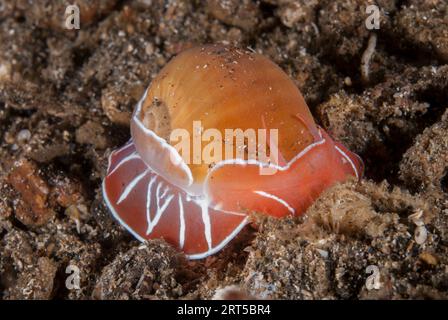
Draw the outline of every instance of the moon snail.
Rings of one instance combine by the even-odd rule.
[[[261,54],[221,45],[207,45],[186,50],[175,57],[164,67],[152,82],[135,108],[131,121],[131,141],[111,153],[106,177],[103,182],[103,194],[106,203],[115,218],[140,241],[161,237],[193,259],[203,258],[220,250],[249,223],[251,213],[258,212],[279,218],[303,213],[323,191],[338,182],[361,177],[363,168],[362,160],[332,138],[316,124],[300,92],[291,79],[275,64]],[[262,161],[257,152],[248,157],[247,140],[240,155],[209,163],[181,155],[178,146],[171,140],[171,132],[180,129],[187,134],[187,141],[193,144],[198,135],[211,128],[217,133],[222,133],[224,147],[238,155],[238,144],[226,140],[225,131],[229,129],[239,129],[243,132],[277,132],[277,141],[267,134],[264,139],[271,154],[277,153],[276,161]],[[262,168],[274,169],[268,174],[261,174]],[[207,143],[199,147],[199,153],[205,150]],[[200,123],[199,131],[194,128],[194,122]]]

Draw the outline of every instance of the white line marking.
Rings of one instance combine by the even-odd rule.
[[[133,145],[132,139],[130,139],[127,143],[118,149],[111,152],[108,158],[109,161],[108,162],[107,173],[108,171],[109,173],[112,162],[111,160],[112,156],[114,156],[119,153]]]
[[[336,150],[349,162],[355,174],[357,179],[359,179],[359,175],[355,165],[354,164],[350,157],[342,150],[337,146],[335,145]]]
[[[295,213],[295,209],[290,206],[286,201],[272,194],[262,191],[255,191],[253,192],[261,196],[272,199],[280,203],[286,207],[294,216]]]
[[[124,200],[127,198],[130,193],[140,181],[141,180],[148,174],[149,170],[145,170],[145,171],[136,177],[128,184],[123,192],[117,202],[117,204],[119,204]]]
[[[219,251],[224,247],[242,230],[244,226],[246,226],[249,221],[249,216],[247,216],[233,231],[232,233],[227,236],[224,240],[215,247],[205,252],[197,254],[187,255],[186,254],[187,258],[192,259],[202,259],[214,254],[215,253]]]
[[[224,160],[219,162],[215,164],[211,170],[210,169],[204,179],[203,188],[203,193],[206,197],[210,196],[207,191],[207,187],[209,183],[211,177],[214,171],[226,165],[239,165],[243,166],[250,165],[258,165],[260,169],[262,167],[274,168],[280,171],[286,171],[291,167],[293,163],[297,161],[313,149],[317,147],[326,143],[326,139],[322,135],[320,128],[318,132],[321,138],[322,139],[309,145],[300,152],[293,158],[284,166],[280,166],[273,164],[269,164],[267,165],[256,160],[252,159],[246,160],[242,159],[238,159]]]
[[[114,151],[114,153],[119,153],[124,151],[125,150],[126,150],[133,145],[133,143],[132,138],[127,142],[120,148]]]
[[[170,187],[166,186],[163,191],[161,195],[162,200],[167,194],[169,190],[169,188]]]
[[[139,155],[135,152],[132,153],[121,160],[120,161],[115,167],[112,171],[109,172],[107,176],[108,176],[112,175],[115,171],[125,163],[131,160],[136,159],[140,159]]]
[[[202,218],[204,225],[204,229],[205,237],[208,245],[209,251],[212,247],[211,230],[211,225],[210,220],[208,203],[206,201],[202,201],[204,202],[201,202],[201,208]]]
[[[194,183],[194,179],[190,167],[186,164],[179,152],[164,139],[160,137],[154,132],[150,129],[146,128],[139,118],[143,104],[146,99],[149,90],[149,86],[145,92],[143,96],[138,103],[132,119],[142,131],[145,135],[153,139],[159,143],[162,147],[164,149],[168,151],[171,157],[170,160],[174,160],[173,163],[176,166],[181,168],[181,169],[186,175],[188,179],[188,186]]]
[[[250,159],[246,160],[237,158],[238,159],[233,159],[223,160],[216,163],[213,167],[208,173],[204,181],[207,181],[212,173],[216,170],[226,165],[232,164],[245,166],[248,165],[257,165],[260,167],[274,168],[280,171],[284,171],[290,168],[292,164],[316,147],[325,143],[326,139],[322,138],[320,141],[313,143],[309,145],[305,148],[284,166],[279,166],[275,164],[268,164],[260,162],[254,159]]]
[[[185,240],[185,219],[184,212],[183,203],[180,193],[178,197],[179,205],[179,210],[180,222],[179,241],[179,245],[181,249],[183,249]]]
[[[135,238],[142,242],[146,242],[146,239],[141,236],[136,232],[126,223],[124,221],[120,216],[115,209],[115,208],[111,203],[108,196],[106,188],[106,179],[104,179],[102,185],[102,189],[103,197],[105,201],[107,206],[112,213],[113,217],[123,226],[124,226],[126,230],[132,234]]]
[[[146,215],[148,226],[151,224],[151,215],[150,211],[151,201],[151,189],[157,177],[155,174],[151,179],[148,185],[147,191],[146,210]]]
[[[147,231],[147,235],[148,235],[152,232],[154,228],[158,223],[163,213],[166,209],[174,197],[174,195],[170,195],[162,205],[160,205],[161,195],[160,196],[160,191],[162,184],[163,183],[159,182],[156,191],[156,200],[157,210],[154,218],[148,226]]]
[[[247,213],[236,212],[234,211],[224,210],[223,207],[223,203],[221,202],[214,204],[209,201],[205,201],[208,203],[209,203],[209,208],[210,208],[216,211],[219,211],[226,214],[240,216],[247,216]],[[198,201],[197,203],[199,203]]]

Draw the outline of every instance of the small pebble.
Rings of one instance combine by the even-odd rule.
[[[422,252],[419,256],[420,260],[421,260],[427,264],[430,265],[434,266],[438,264],[438,259],[432,254],[428,252]]]
[[[417,244],[421,245],[425,243],[427,239],[427,231],[425,227],[426,226],[418,226],[415,231],[414,237]]]
[[[18,144],[23,144],[27,142],[31,137],[31,132],[29,130],[25,129],[19,131],[16,137],[16,140]]]

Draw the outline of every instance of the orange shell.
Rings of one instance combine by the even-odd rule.
[[[164,115],[168,120],[170,130],[181,128],[189,131],[191,140],[193,140],[192,121],[200,121],[204,129],[214,128],[224,133],[227,128],[254,129],[278,129],[279,143],[279,152],[287,162],[313,141],[316,131],[314,120],[299,90],[287,75],[274,63],[262,55],[225,46],[214,45],[194,48],[183,52],[174,58],[162,69],[149,88],[140,110],[137,109],[133,119],[144,121],[145,113],[154,106],[154,101],[161,103],[166,110]],[[176,170],[168,160],[162,165],[160,158],[164,151],[158,141],[142,135],[132,120],[131,131],[137,147],[145,162],[170,181],[185,180],[179,183],[182,186],[188,185],[185,174]],[[209,170],[209,166],[205,164],[198,165],[188,164],[195,183],[202,183]],[[154,162],[154,153],[159,154]],[[159,166],[164,166],[158,171]]]
[[[266,58],[258,54],[226,46],[212,45],[187,50],[170,61],[154,80],[137,106],[131,122],[132,142],[111,154],[108,173],[103,183],[104,197],[114,216],[140,240],[162,237],[183,251],[191,258],[201,258],[216,252],[231,240],[248,221],[248,216],[255,211],[278,217],[303,213],[322,191],[337,182],[343,181],[352,176],[359,178],[362,173],[362,161],[316,125],[304,100],[296,86],[279,67]],[[270,140],[269,150],[279,152],[279,163],[267,163],[258,159],[251,161],[247,159],[226,159],[209,165],[205,163],[192,164],[185,162],[168,137],[176,129],[183,129],[188,133],[190,145],[194,144],[195,134],[192,124],[199,120],[204,129],[213,128],[220,132],[230,129],[277,129],[279,139],[276,145]],[[260,167],[275,169],[270,175],[260,174]],[[232,144],[234,154],[238,147]]]

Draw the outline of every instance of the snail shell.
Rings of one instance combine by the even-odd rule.
[[[171,130],[181,128],[189,131],[193,140],[192,121],[200,121],[204,128],[215,128],[222,132],[227,128],[256,129],[279,129],[279,151],[288,161],[313,141],[313,137],[304,123],[295,118],[299,114],[311,129],[315,127],[313,118],[300,92],[288,76],[276,65],[262,55],[223,46],[207,46],[188,50],[180,54],[165,67],[153,81],[142,104],[136,109],[131,124],[131,131],[136,147],[144,161],[160,175],[173,183],[185,188],[202,183],[209,170],[209,166],[203,163],[199,165],[190,164],[188,168],[181,163],[177,166],[168,160],[174,150],[160,141],[160,136],[166,140]],[[155,133],[148,136],[146,127]]]
[[[172,59],[155,78],[136,107],[131,122],[131,142],[111,154],[107,176],[103,183],[104,198],[115,217],[140,240],[162,237],[183,251],[191,258],[202,258],[219,250],[235,236],[249,220],[249,214],[255,211],[278,217],[290,214],[301,214],[326,188],[351,176],[359,178],[362,171],[362,161],[317,126],[300,92],[289,77],[276,65],[264,56],[236,48],[218,45],[208,45],[187,50]],[[239,144],[225,140],[220,147],[221,153],[232,157],[210,163],[181,155],[171,134],[177,130],[187,133],[187,144],[194,147],[197,136],[207,129],[212,129],[226,137],[226,129],[254,130],[268,133],[266,139],[271,159],[251,149],[238,153]],[[273,169],[270,174],[261,174],[261,168]],[[201,144],[199,155],[208,146]],[[195,128],[194,123],[200,123],[200,127]]]

